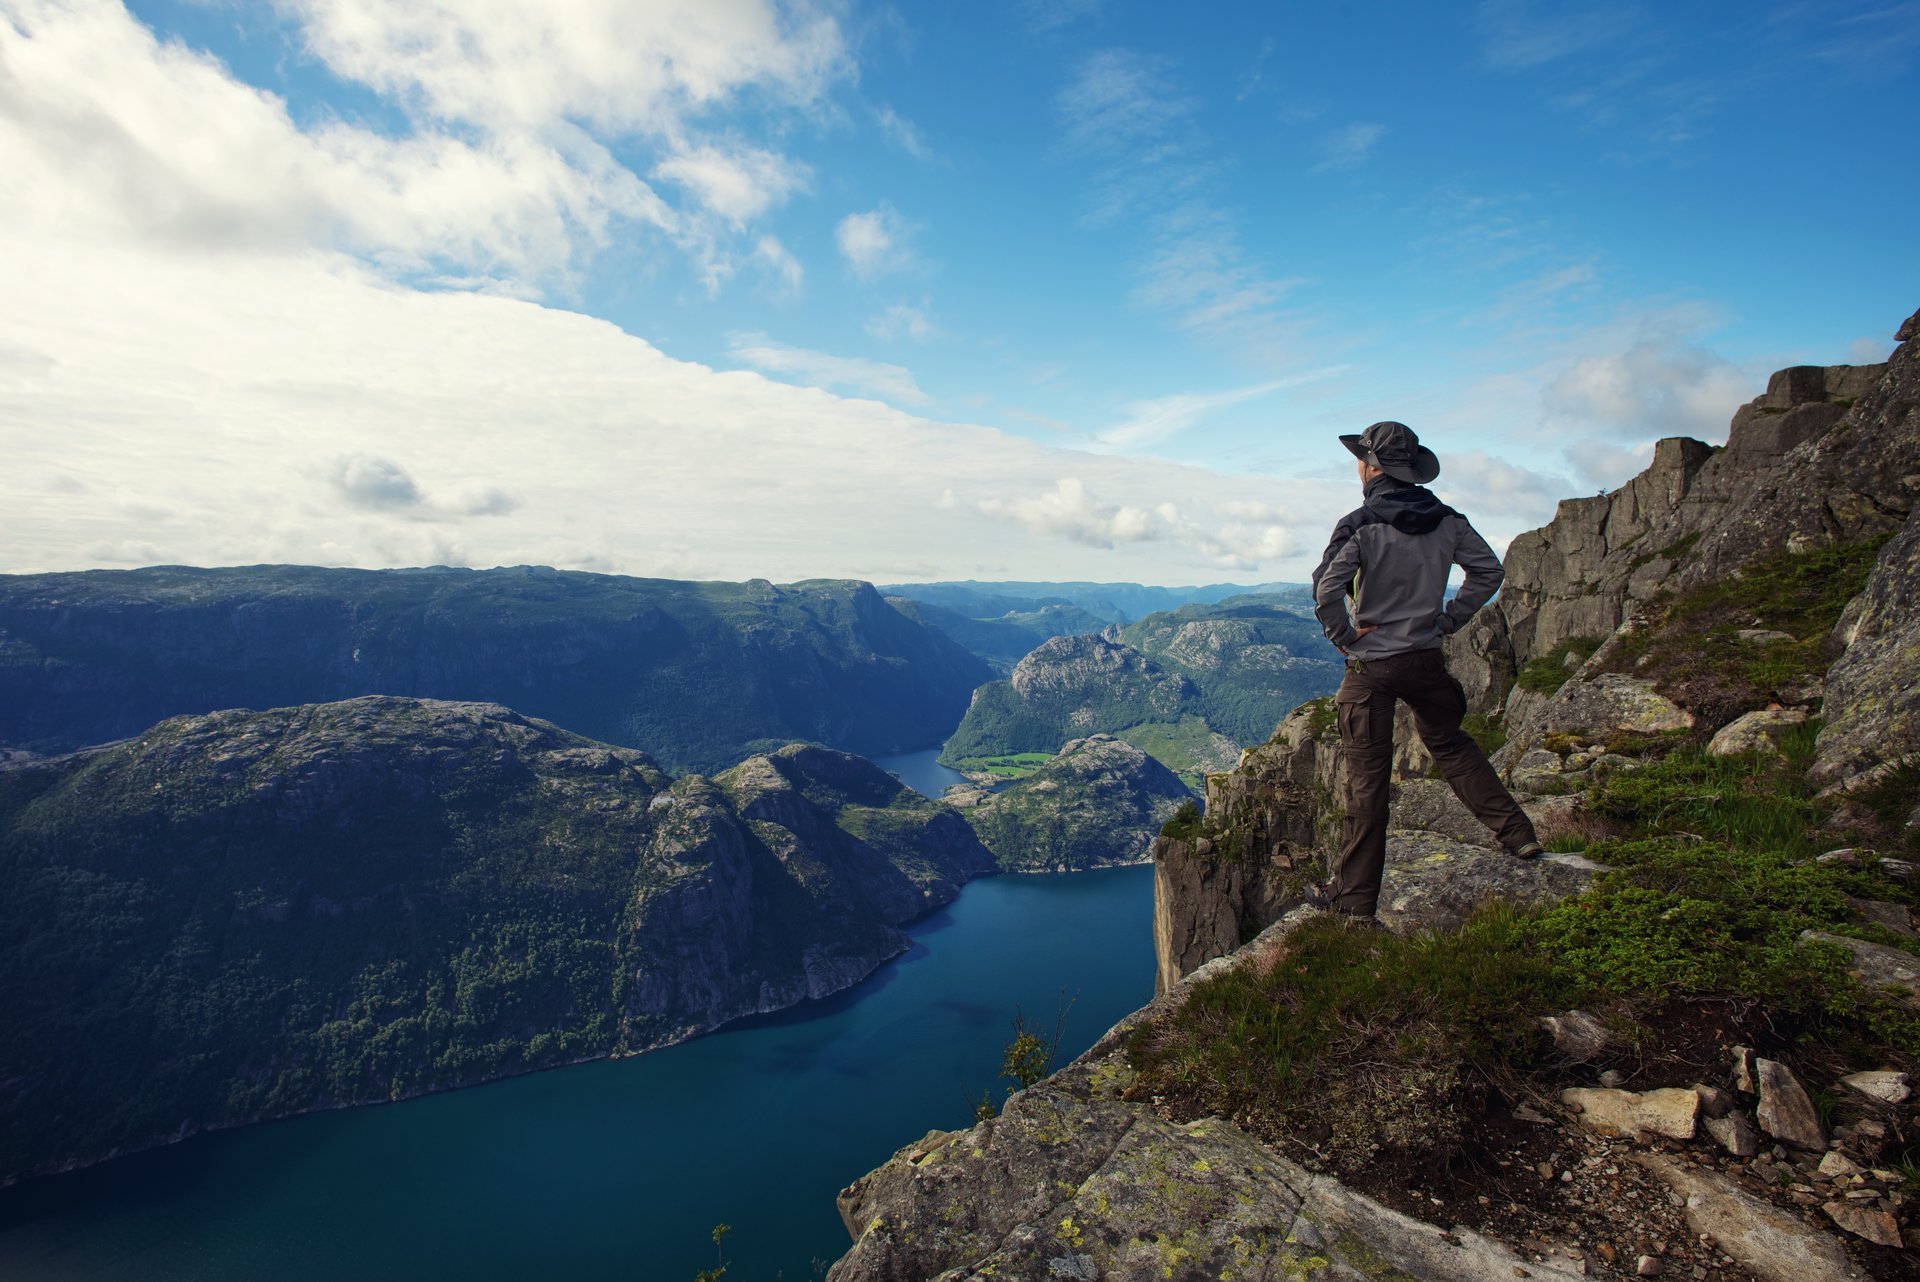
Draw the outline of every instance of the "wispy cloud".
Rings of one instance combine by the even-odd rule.
[[[1321,140],[1319,147],[1322,160],[1316,168],[1320,171],[1341,171],[1357,169],[1369,160],[1376,145],[1386,131],[1385,126],[1375,123],[1356,123],[1334,131]]]
[[[1533,68],[1612,44],[1632,30],[1640,17],[1634,8],[1616,5],[1588,6],[1579,8],[1541,3],[1537,0],[1482,0],[1475,15],[1484,41],[1483,55],[1490,66],[1508,70]]]
[[[900,148],[915,159],[925,161],[933,159],[933,153],[916,126],[888,105],[882,105],[875,110],[875,118],[883,133]]]
[[[757,369],[815,387],[844,390],[901,404],[922,405],[929,400],[908,370],[901,366],[857,358],[843,357],[780,343],[758,332],[742,332],[729,335],[729,355]]]
[[[752,260],[769,273],[777,282],[782,293],[790,295],[799,292],[804,279],[804,269],[798,259],[775,237],[769,234],[758,238],[752,254]]]
[[[885,342],[894,342],[903,338],[922,343],[935,336],[938,331],[931,317],[931,306],[924,300],[919,305],[896,303],[869,319],[865,328],[869,334]]]
[[[740,147],[728,152],[709,144],[683,150],[656,165],[651,175],[686,187],[702,205],[738,228],[783,202],[806,183],[806,167],[759,148]]]
[[[1168,63],[1127,49],[1104,50],[1085,59],[1056,99],[1067,155],[1093,165],[1092,223],[1139,220],[1144,236],[1137,301],[1170,314],[1180,327],[1230,343],[1271,363],[1291,358],[1303,326],[1298,318],[1280,316],[1275,307],[1300,281],[1271,273],[1247,252],[1235,217],[1217,204],[1211,191],[1222,166],[1196,121],[1197,101],[1174,86]]]
[[[1103,6],[1104,0],[1016,0],[1017,11],[1029,29],[1036,32],[1045,32],[1057,30],[1097,15]]]
[[[1124,449],[1159,443],[1189,430],[1209,415],[1223,409],[1255,400],[1281,390],[1332,377],[1344,372],[1345,367],[1332,367],[1299,375],[1214,393],[1183,393],[1136,402],[1126,407],[1127,415],[1123,421],[1099,433],[1097,439],[1108,447]]]
[[[905,243],[909,232],[906,223],[891,206],[884,204],[873,210],[848,215],[836,226],[836,243],[850,269],[862,280],[869,280],[901,270],[911,262],[911,255]]]

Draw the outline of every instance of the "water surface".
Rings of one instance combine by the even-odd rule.
[[[321,1114],[223,1132],[0,1193],[0,1278],[201,1280],[613,1278],[686,1282],[715,1260],[707,1232],[717,1221],[733,1224],[728,1282],[810,1278],[849,1244],[833,1204],[837,1190],[928,1130],[968,1124],[968,1098],[992,1087],[1016,1005],[1051,1020],[1060,993],[1074,997],[1065,1055],[1078,1052],[1152,995],[1151,868],[1130,867],[1067,875],[1005,876],[973,882],[949,908],[910,928],[916,947],[848,992],[633,1059],[588,1064],[396,1104]]]

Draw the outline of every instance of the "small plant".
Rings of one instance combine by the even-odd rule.
[[[716,1266],[710,1270],[701,1270],[695,1276],[695,1282],[721,1282],[728,1270],[728,1264],[724,1254],[724,1241],[732,1231],[732,1227],[724,1223],[714,1225],[710,1235],[716,1249]]]
[[[1065,1035],[1068,1017],[1073,1003],[1062,991],[1051,1030],[1029,1019],[1018,1006],[1012,1022],[1014,1037],[1004,1050],[1001,1068],[1002,1077],[1015,1084],[1007,1088],[1007,1095],[1029,1088],[1049,1075]]]

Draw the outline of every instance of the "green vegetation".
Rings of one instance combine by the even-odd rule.
[[[1824,674],[1838,650],[1831,633],[1848,601],[1863,588],[1885,536],[1798,552],[1784,550],[1747,564],[1739,573],[1664,599],[1651,626],[1627,635],[1607,661],[1608,670],[1648,677],[1668,696],[1714,725],[1774,701],[1791,701],[1788,692]],[[1739,632],[1750,629],[1780,631],[1790,638],[1769,643],[1741,640]]]
[[[1533,657],[1521,669],[1516,677],[1516,684],[1529,691],[1551,693],[1559,688],[1573,673],[1575,669],[1598,649],[1604,638],[1576,637],[1567,640],[1550,652]]]
[[[1052,759],[1053,754],[1046,752],[1024,752],[988,757],[955,759],[946,762],[951,768],[967,773],[987,773],[1004,780],[1019,780],[1031,776]]]
[[[732,1231],[730,1224],[716,1224],[711,1231],[710,1237],[716,1248],[716,1264],[714,1268],[697,1272],[695,1276],[695,1282],[721,1282],[728,1270],[728,1263],[725,1257],[724,1246],[725,1239]]]
[[[1508,738],[1503,719],[1480,713],[1471,713],[1462,719],[1462,727],[1484,753],[1491,755],[1505,744]]]
[[[1513,1097],[1538,1065],[1531,1017],[1574,1005],[1608,1014],[1616,1026],[1656,1039],[1662,1012],[1688,1002],[1737,997],[1751,1008],[1753,1029],[1789,1053],[1866,1067],[1920,1064],[1920,1013],[1852,979],[1841,949],[1799,941],[1809,928],[1920,951],[1914,944],[1852,915],[1848,897],[1912,902],[1910,889],[1873,869],[1814,862],[1823,810],[1805,776],[1818,726],[1810,724],[1784,739],[1785,758],[1719,758],[1662,740],[1665,754],[1635,771],[1610,775],[1590,791],[1587,807],[1611,829],[1586,849],[1608,868],[1585,894],[1539,911],[1486,908],[1457,932],[1402,936],[1353,929],[1330,917],[1298,927],[1281,962],[1264,974],[1248,966],[1200,984],[1182,1009],[1137,1031],[1128,1052],[1140,1075],[1133,1094],[1165,1096],[1182,1116],[1227,1115],[1278,1142],[1308,1136],[1332,1167],[1353,1173],[1384,1152],[1445,1146],[1491,1090]],[[1914,780],[1881,803],[1892,812],[1913,794]],[[1180,832],[1199,827],[1198,814],[1175,817]]]
[[[558,571],[546,568],[361,570],[261,566],[224,569],[163,568],[0,577],[0,744],[52,753],[138,734],[165,717],[235,707],[272,708],[379,694],[495,701],[602,741],[642,748],[673,771],[723,769],[750,752],[808,739],[867,754],[900,751],[934,742],[953,725],[992,669],[951,640],[894,610],[870,585],[849,581],[702,583]]]

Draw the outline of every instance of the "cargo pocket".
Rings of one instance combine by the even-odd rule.
[[[1359,753],[1390,748],[1391,742],[1393,703],[1387,699],[1376,700],[1369,690],[1349,691],[1343,688],[1336,696],[1336,711],[1343,746],[1349,751]]]

